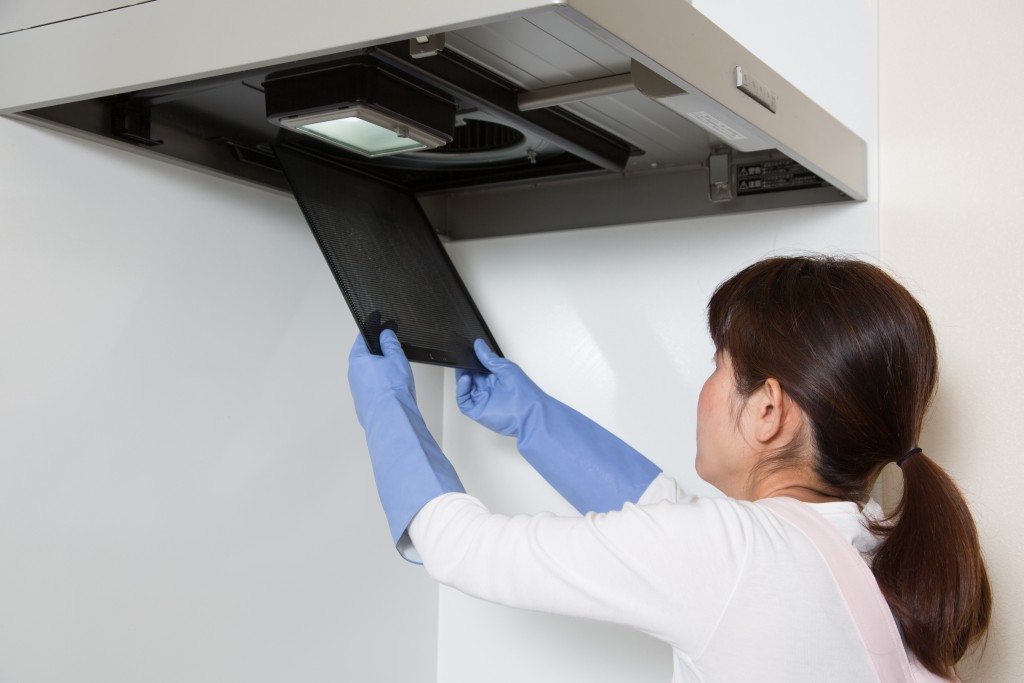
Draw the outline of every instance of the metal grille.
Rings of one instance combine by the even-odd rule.
[[[482,370],[471,347],[474,339],[483,338],[500,354],[490,333],[414,196],[383,182],[356,173],[293,148],[279,146],[274,149],[299,204],[371,352],[380,354],[379,335],[384,328],[394,329],[409,360]]]

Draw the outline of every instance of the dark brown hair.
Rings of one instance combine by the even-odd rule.
[[[879,268],[858,260],[803,256],[770,258],[750,266],[720,285],[708,304],[709,329],[717,351],[730,353],[739,394],[748,396],[769,378],[775,378],[801,409],[808,421],[814,472],[829,491],[862,504],[883,467],[915,448],[937,378],[937,347],[927,314],[910,293]],[[943,677],[953,676],[955,664],[988,628],[992,598],[974,521],[963,496],[944,470],[922,452],[903,462],[903,496],[891,517],[871,525],[881,541],[873,562],[874,575],[904,633],[908,647],[927,669]],[[798,443],[789,451],[774,455],[771,467],[788,467],[805,456]]]

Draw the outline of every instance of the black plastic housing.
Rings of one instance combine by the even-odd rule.
[[[318,65],[312,69],[292,70],[270,74],[262,84],[265,92],[267,119],[278,126],[283,118],[346,108],[356,104],[362,104],[386,113],[397,119],[426,130],[450,142],[453,136],[457,106],[454,100],[444,93],[386,67],[373,59],[357,58],[340,62]]]

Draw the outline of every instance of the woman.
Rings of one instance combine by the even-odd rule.
[[[955,483],[918,447],[918,437],[936,379],[936,344],[926,314],[909,293],[878,268],[855,260],[786,256],[756,263],[720,285],[707,306],[717,366],[698,399],[697,474],[727,495],[718,499],[687,496],[649,460],[586,418],[541,392],[516,366],[477,343],[477,354],[490,373],[458,372],[457,397],[462,412],[497,432],[514,435],[525,458],[585,516],[497,516],[464,492],[457,476],[427,431],[416,407],[410,370],[393,333],[382,334],[383,357],[371,356],[358,338],[350,359],[349,377],[359,419],[366,432],[378,487],[397,547],[408,559],[421,559],[432,576],[467,593],[507,605],[627,624],[667,642],[674,648],[674,681],[852,681],[955,679],[955,663],[987,630],[992,600],[973,519]],[[883,466],[894,461],[902,467],[905,492],[893,516],[886,519],[868,496]],[[899,661],[891,678],[862,615],[873,598],[883,607],[874,614],[880,633],[888,623]],[[843,565],[788,515],[809,513],[808,522],[855,559]],[[845,570],[864,572],[869,585],[862,597],[852,597]]]

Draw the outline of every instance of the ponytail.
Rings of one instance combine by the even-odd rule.
[[[880,588],[902,629],[907,645],[922,665],[934,674],[949,678],[953,676],[955,664],[986,631],[991,616],[991,591],[973,518],[959,489],[943,469],[920,452],[901,466],[904,482],[901,500],[889,518],[872,524],[870,529],[882,539],[874,558],[873,571]]]

